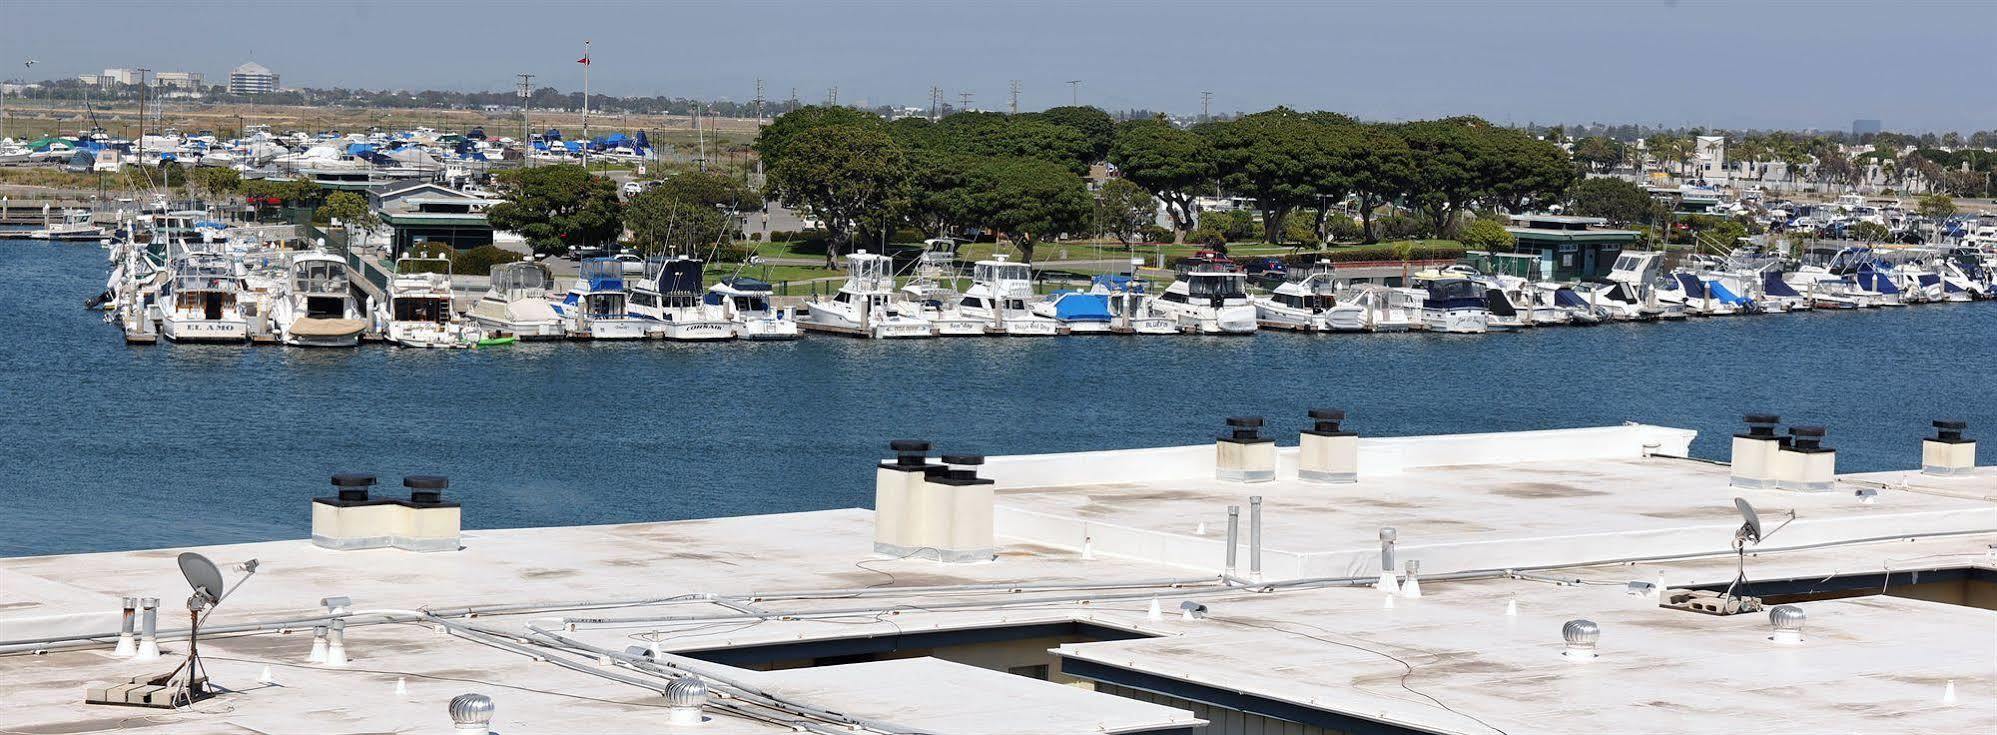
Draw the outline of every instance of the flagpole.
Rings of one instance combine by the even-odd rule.
[[[589,97],[589,74],[592,63],[590,57],[590,41],[586,40],[583,60],[584,70],[584,85],[582,105],[582,117],[581,122],[584,141],[582,146],[583,158],[583,164],[587,172],[589,163],[589,149],[591,142],[588,125]]]

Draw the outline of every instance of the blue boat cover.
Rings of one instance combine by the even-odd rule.
[[[1725,285],[1717,281],[1713,281],[1706,284],[1714,297],[1727,304],[1742,304],[1749,303],[1749,299],[1732,293]]]
[[[1094,295],[1070,292],[1057,296],[1054,302],[1056,319],[1066,322],[1110,322],[1114,317],[1109,308],[1109,300],[1107,295],[1098,294]]]
[[[669,294],[673,293],[690,294],[702,291],[702,272],[703,262],[698,260],[674,260],[666,263],[658,278],[658,289],[661,294]]]
[[[1953,282],[1943,281],[1944,293],[1959,293],[1963,292],[1963,289],[1957,286]]]
[[[1575,292],[1566,288],[1560,288],[1555,291],[1555,304],[1560,306],[1567,307],[1587,308],[1589,304]]]
[[[1673,274],[1686,298],[1708,298],[1709,294],[1706,288],[1706,283],[1695,276],[1687,273]]]
[[[1917,276],[1917,282],[1924,287],[1932,286],[1940,282],[1940,276],[1935,274],[1923,274]]]
[[[557,129],[550,128],[544,134],[544,139],[554,141],[558,141],[562,139],[562,133]]]
[[[1801,294],[1793,289],[1782,277],[1781,273],[1773,271],[1764,272],[1763,292],[1770,296],[1790,298],[1800,298]]]

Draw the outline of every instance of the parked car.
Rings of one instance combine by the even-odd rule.
[[[1249,258],[1242,262],[1243,271],[1252,278],[1268,281],[1282,281],[1287,277],[1288,271],[1286,263],[1280,257],[1268,256]]]
[[[1215,250],[1200,250],[1178,262],[1177,269],[1180,273],[1195,271],[1213,271],[1240,272],[1240,265],[1224,254]]]
[[[642,276],[645,272],[645,264],[643,259],[633,253],[627,252],[621,252],[611,257],[621,263],[622,272],[627,276],[634,275]]]

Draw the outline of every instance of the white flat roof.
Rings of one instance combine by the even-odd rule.
[[[263,565],[209,620],[211,626],[314,617],[322,596],[351,596],[356,610],[485,608],[476,618],[450,618],[508,640],[536,640],[529,623],[610,651],[656,643],[667,661],[821,708],[914,731],[965,733],[1149,732],[1198,726],[1207,692],[1300,718],[1452,734],[1732,731],[1736,730],[1982,732],[1997,730],[1997,614],[1976,601],[1997,574],[1997,468],[1946,480],[1901,471],[1845,476],[1826,494],[1728,489],[1725,466],[1651,454],[1682,451],[1691,431],[1632,425],[1507,434],[1361,439],[1360,483],[1318,486],[1294,481],[1294,448],[1279,451],[1279,480],[1243,486],[1210,479],[1213,446],[990,458],[983,472],[999,482],[999,560],[956,565],[872,555],[873,513],[861,509],[674,522],[465,532],[459,552],[333,551],[297,540],[196,548],[224,565],[254,557]],[[681,731],[665,726],[656,691],[555,665],[554,659],[633,678],[647,675],[551,647],[532,657],[412,623],[368,624],[360,617],[346,634],[352,663],[343,669],[305,663],[310,621],[284,632],[204,638],[213,681],[237,691],[180,713],[81,705],[83,688],[173,666],[109,657],[109,646],[0,657],[1,731],[67,733],[144,726],[153,732],[448,732],[443,704],[460,692],[492,695],[499,733]],[[0,642],[116,630],[121,595],[159,596],[170,629],[186,588],[165,550],[0,559]],[[1844,584],[1845,578],[1892,579],[1894,594],[1807,601],[1804,644],[1773,644],[1765,614],[1717,617],[1661,608],[1626,584],[1721,585],[1734,577],[1732,496],[1751,498],[1771,532],[1745,561],[1754,592]],[[915,645],[922,635],[1027,630],[1011,646],[1057,653],[1059,674],[1152,692],[1147,702],[976,668],[976,655]],[[1264,497],[1266,588],[1219,582],[1226,505]],[[804,661],[813,647],[871,639],[912,642],[902,658],[755,672],[698,658],[758,646]],[[1380,525],[1400,529],[1399,557],[1423,562],[1423,596],[1397,599],[1352,581],[1279,583],[1308,576],[1375,576]],[[1561,657],[1560,624],[1579,617],[1601,625],[1600,659],[1578,664]],[[788,727],[712,708],[701,733],[789,732]],[[1452,570],[1541,565],[1532,577],[1440,578]],[[1207,604],[1207,619],[1180,619],[1180,600]],[[509,612],[493,606],[535,604],[556,608]],[[1872,504],[1857,501],[1857,488],[1879,490]],[[476,516],[481,498],[465,495],[465,514]],[[278,686],[254,683],[268,665]],[[1166,614],[1148,619],[1152,598]]]

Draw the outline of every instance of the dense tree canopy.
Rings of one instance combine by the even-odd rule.
[[[1062,106],[1048,109],[1044,112],[1020,116],[1035,118],[1073,131],[1081,135],[1088,145],[1087,163],[1091,164],[1105,160],[1114,141],[1116,122],[1106,111],[1090,106]]]
[[[1605,218],[1613,224],[1624,225],[1652,222],[1660,207],[1643,188],[1626,180],[1614,178],[1588,178],[1574,185],[1570,191],[1570,213],[1581,216]]]
[[[975,221],[1006,234],[1027,261],[1032,261],[1036,243],[1064,233],[1084,231],[1092,213],[1093,202],[1083,181],[1061,164],[1033,158],[1012,158],[983,161],[971,171],[969,191],[969,210]]]
[[[1176,127],[1163,119],[1128,120],[1117,127],[1109,157],[1124,179],[1141,187],[1164,204],[1176,234],[1181,236],[1194,225],[1193,201],[1199,196],[1209,192],[1215,184],[1217,171],[1211,148],[1204,137]]]
[[[1127,245],[1146,227],[1155,224],[1157,209],[1156,200],[1140,186],[1125,179],[1106,180],[1095,194],[1094,226],[1099,232],[1116,238],[1118,242]]]
[[[615,183],[606,178],[590,174],[581,165],[565,164],[511,170],[500,173],[497,178],[504,201],[490,208],[488,218],[495,228],[518,232],[536,253],[559,253],[570,247],[584,247],[612,242],[622,232],[621,208]]]
[[[910,177],[909,160],[876,117],[867,123],[834,123],[788,133],[782,142],[772,147],[779,155],[766,154],[766,192],[788,206],[818,217],[830,236],[827,249],[828,263],[834,263],[855,229],[866,223],[884,222],[894,215],[893,207],[906,201]]]

